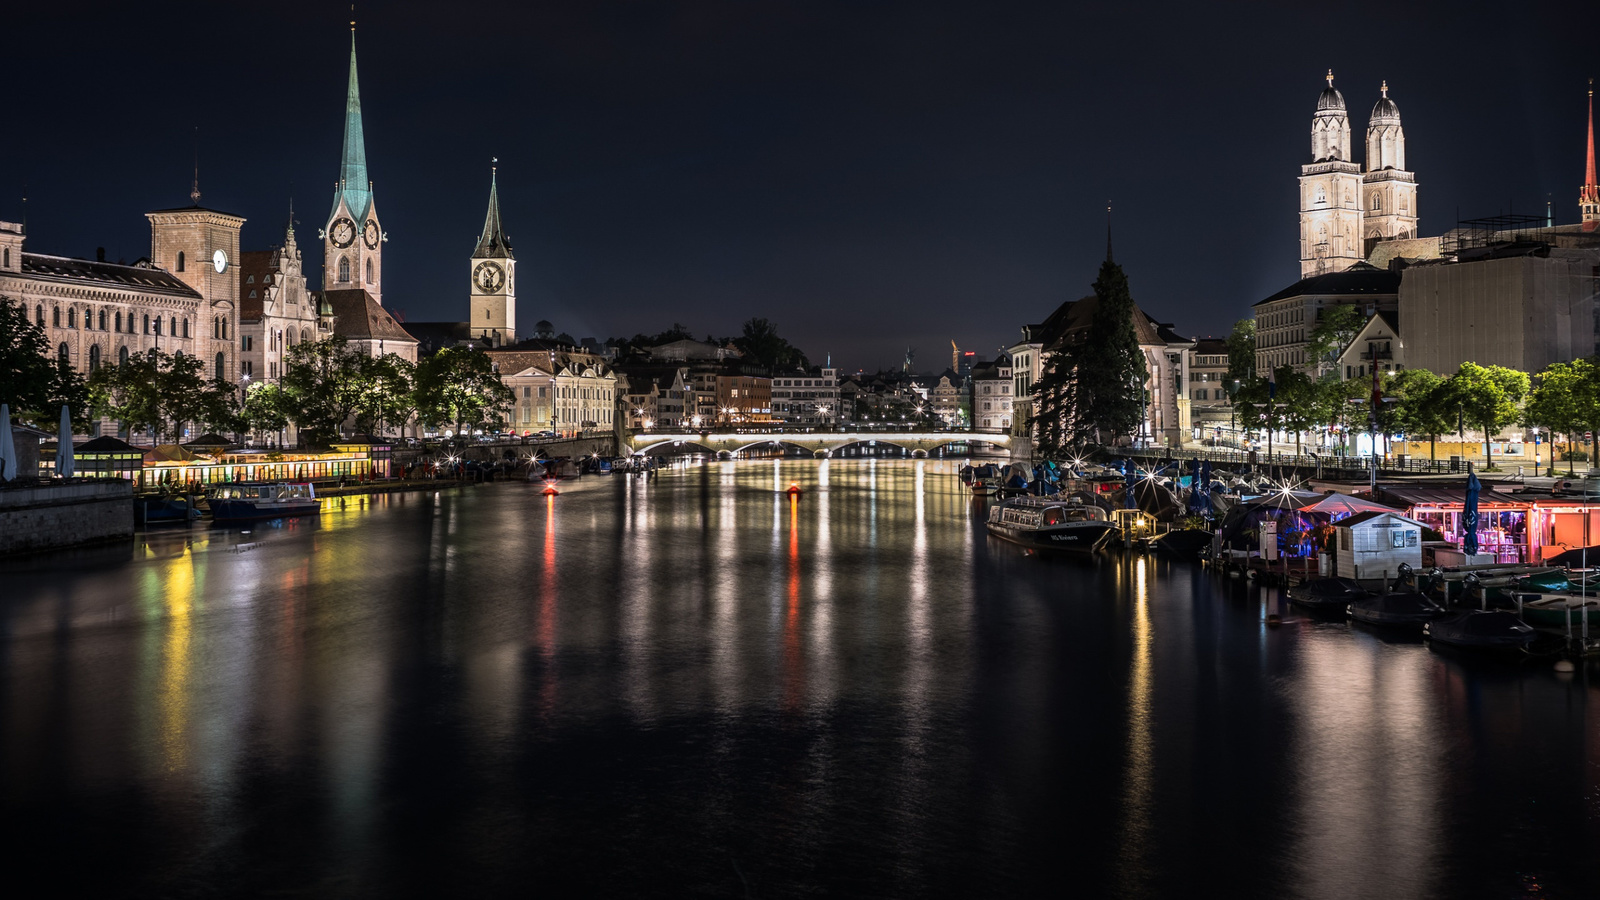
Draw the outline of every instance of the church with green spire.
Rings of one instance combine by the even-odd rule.
[[[387,239],[376,212],[371,181],[366,160],[354,31],[352,27],[342,155],[339,176],[335,185],[332,208],[320,235],[324,241],[324,262],[323,285],[325,290],[363,290],[382,305],[382,248]]]

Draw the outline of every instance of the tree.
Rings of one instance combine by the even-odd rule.
[[[1230,383],[1230,394],[1234,393],[1238,388],[1255,379],[1256,355],[1256,329],[1254,319],[1242,319],[1237,321],[1225,343],[1228,355],[1228,366],[1227,377]]]
[[[343,337],[334,336],[317,341],[303,341],[288,350],[280,384],[289,402],[289,417],[299,429],[301,443],[316,446],[326,446],[340,437],[340,428],[354,413],[357,405],[365,360],[364,355],[349,347]]]
[[[733,340],[733,344],[749,361],[773,370],[809,367],[809,362],[805,355],[778,334],[776,324],[764,318],[756,317],[744,323],[742,336]]]
[[[416,366],[391,352],[378,357],[365,358],[362,363],[355,408],[357,429],[370,433],[381,433],[386,423],[404,424],[415,411],[414,385]]]
[[[261,382],[248,387],[240,413],[241,422],[246,429],[264,433],[279,434],[287,428],[291,420],[290,412],[291,402],[286,392],[277,384]]]
[[[1280,428],[1295,431],[1296,455],[1300,455],[1302,432],[1317,424],[1315,417],[1317,394],[1317,386],[1310,377],[1291,365],[1284,365],[1275,370],[1274,379],[1277,385],[1276,400],[1268,419]]]
[[[1318,378],[1331,366],[1336,369],[1338,359],[1360,331],[1366,322],[1366,317],[1355,304],[1335,304],[1322,309],[1315,325],[1308,336],[1307,358],[1315,364]]]
[[[1071,443],[1114,443],[1122,434],[1132,435],[1143,419],[1147,400],[1145,389],[1148,372],[1133,320],[1137,313],[1123,269],[1109,259],[1103,263],[1094,286],[1094,312],[1087,330],[1071,336],[1053,355],[1036,389],[1039,413],[1050,420],[1041,423],[1041,446],[1050,433],[1053,448],[1058,451]]]
[[[1447,433],[1454,423],[1447,403],[1441,392],[1446,381],[1427,369],[1407,369],[1395,373],[1386,381],[1385,396],[1393,398],[1395,424],[1408,440],[1415,436],[1427,436],[1430,441],[1430,461],[1436,458],[1436,442],[1440,434]]]
[[[1491,466],[1490,440],[1495,432],[1518,421],[1521,412],[1520,404],[1528,392],[1529,378],[1526,373],[1498,366],[1483,366],[1470,362],[1464,362],[1449,380],[1449,387],[1445,395],[1447,406],[1452,399],[1465,421],[1472,423],[1484,431],[1485,467]]]
[[[1586,388],[1586,374],[1579,369],[1589,367],[1581,360],[1574,363],[1553,363],[1537,374],[1524,409],[1525,420],[1530,426],[1546,428],[1553,436],[1558,433],[1568,436],[1568,448],[1569,474],[1573,474],[1571,446],[1573,435],[1580,434],[1585,430],[1584,415],[1581,407]]]
[[[416,368],[415,385],[416,406],[422,420],[431,426],[453,425],[456,436],[460,436],[472,428],[500,424],[505,420],[515,399],[511,389],[502,382],[489,356],[480,350],[466,347],[453,347],[442,350],[421,362]]]
[[[118,420],[125,429],[145,429],[158,444],[163,437],[180,438],[185,422],[230,432],[236,425],[233,384],[203,377],[204,365],[200,358],[180,353],[171,354],[152,349],[132,356],[124,364],[103,366],[91,375],[88,384],[90,403],[96,414],[109,416]]]
[[[10,404],[13,414],[20,420],[29,420],[48,430],[55,430],[59,421],[59,410],[62,405],[70,406],[75,427],[86,427],[88,421],[89,395],[84,379],[50,348],[44,328],[30,320],[25,305],[0,295],[0,402]]]

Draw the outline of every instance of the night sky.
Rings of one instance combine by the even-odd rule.
[[[1558,222],[1574,222],[1583,169],[1586,78],[1600,72],[1600,3],[1505,4],[1111,4],[1093,13],[1065,4],[564,1],[558,3],[364,2],[357,9],[359,62],[369,165],[385,230],[385,304],[413,320],[465,319],[470,255],[485,212],[491,156],[499,156],[502,210],[519,262],[519,323],[526,334],[540,317],[575,336],[625,336],[684,323],[697,334],[735,335],[746,318],[765,315],[810,356],[853,370],[897,364],[908,346],[926,371],[948,363],[950,340],[989,356],[1063,301],[1087,294],[1105,250],[1105,204],[1115,202],[1115,248],[1140,306],[1189,335],[1220,335],[1257,300],[1298,278],[1296,175],[1309,156],[1310,119],[1328,67],[1352,108],[1352,142],[1359,147],[1383,78],[1401,110],[1425,235],[1439,234],[1461,217],[1543,211],[1548,194]],[[0,219],[19,219],[26,191],[30,251],[132,261],[150,251],[145,210],[188,204],[195,127],[199,128],[202,204],[246,216],[245,249],[279,243],[292,193],[313,287],[320,280],[320,241],[339,161],[349,36],[347,3],[28,4],[7,9],[7,140],[0,144]]]

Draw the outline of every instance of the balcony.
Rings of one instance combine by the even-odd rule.
[[[1393,355],[1391,350],[1369,350],[1361,353],[1360,359],[1365,361],[1378,360],[1391,360]]]

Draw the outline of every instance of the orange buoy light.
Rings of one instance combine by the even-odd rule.
[[[798,484],[799,483],[792,483],[787,490],[787,492],[790,496],[797,497],[803,492]]]

